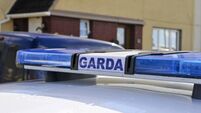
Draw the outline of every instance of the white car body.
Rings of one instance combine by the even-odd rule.
[[[138,89],[130,87],[112,86],[102,84],[97,84],[95,78],[90,78],[92,79],[75,80],[63,82],[48,83],[41,81],[34,81],[15,83],[8,83],[0,85],[0,108],[1,113],[201,113],[201,100],[196,100],[191,98],[191,97],[180,95],[166,93],[162,93]]]

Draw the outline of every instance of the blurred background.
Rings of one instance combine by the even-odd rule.
[[[164,50],[166,51],[181,50],[193,50],[200,51],[201,49],[200,42],[201,44],[201,31],[200,27],[201,23],[201,1],[199,0],[83,0],[13,0],[0,0],[0,31],[20,31],[46,33],[53,33],[76,36],[80,36],[82,38],[93,38],[117,43],[128,49]]]

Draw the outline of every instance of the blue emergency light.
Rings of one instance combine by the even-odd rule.
[[[134,61],[135,65],[134,67],[135,73],[144,74],[151,74],[168,75],[177,75],[179,71],[179,60],[178,58],[174,58],[162,56],[140,56],[142,57],[137,57],[135,63]]]
[[[20,50],[17,52],[17,56],[16,60],[17,64],[24,65],[31,65],[46,66],[63,67],[70,68],[71,66],[72,58],[73,54],[85,51],[86,50],[76,50],[58,49],[32,49],[28,50]]]
[[[185,75],[188,77],[189,76],[190,77],[201,78],[201,60],[183,60],[181,61],[180,62],[180,74]]]
[[[193,53],[177,53],[173,54],[157,55],[150,55],[140,56],[136,58],[135,65],[134,67],[135,73],[142,74],[148,74],[164,76],[172,76],[188,78],[201,78],[201,70],[200,72],[201,66],[201,54],[199,53],[191,52]]]

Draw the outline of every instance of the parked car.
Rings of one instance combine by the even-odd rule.
[[[38,78],[38,74],[39,76],[42,72],[43,76],[44,74],[43,72],[35,71],[30,71],[28,72],[22,69],[18,69],[15,64],[15,60],[16,54],[17,51],[22,49],[39,48],[62,48],[75,49],[80,48],[90,50],[119,50],[123,49],[122,47],[116,44],[108,42],[98,40],[90,39],[82,39],[78,37],[68,36],[57,35],[47,34],[30,33],[24,32],[3,32],[1,33],[0,34],[0,82],[16,81],[26,79],[33,79]],[[52,75],[50,72],[49,75]],[[55,76],[55,72],[53,75]],[[26,75],[26,77],[23,76]]]

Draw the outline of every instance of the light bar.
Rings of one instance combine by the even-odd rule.
[[[160,53],[130,50],[124,51],[102,52],[87,51],[65,50],[33,50],[27,50],[25,51],[19,51],[17,55],[17,63],[24,66],[25,69],[38,70],[59,72],[87,74],[113,76],[119,77],[134,78],[172,82],[186,83],[193,84],[192,97],[195,98],[201,99],[201,70],[200,72],[201,66],[201,53],[190,52],[186,52]],[[48,62],[52,60],[54,62]]]
[[[85,50],[76,50],[58,49],[34,49],[30,50],[19,50],[17,53],[17,59],[16,57],[17,64],[24,65],[28,64],[29,65],[46,66],[63,67],[65,67],[70,68],[71,66],[72,58],[73,54],[82,52]]]

